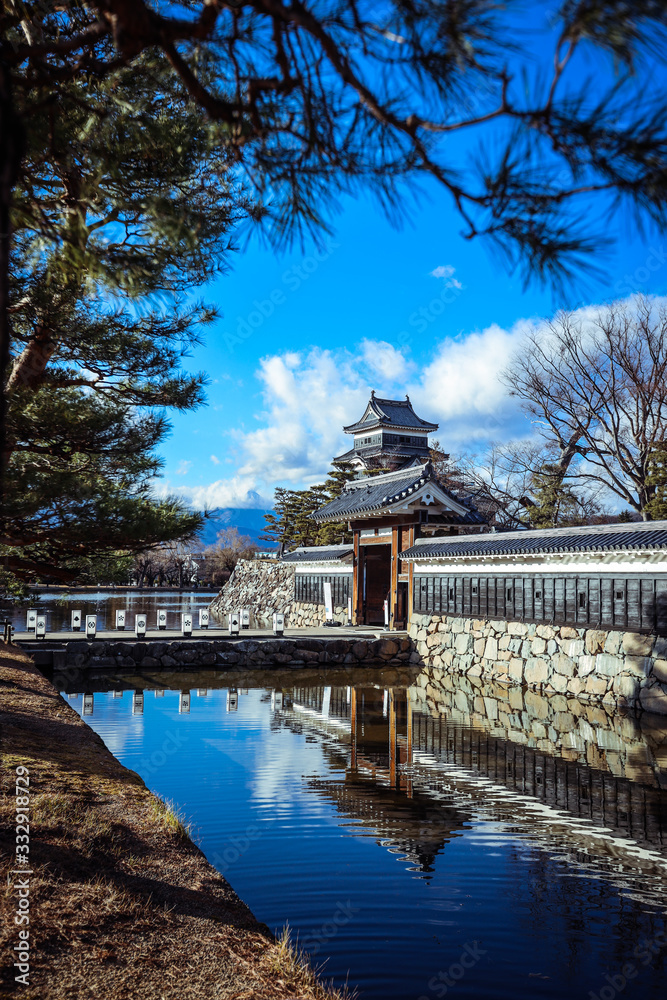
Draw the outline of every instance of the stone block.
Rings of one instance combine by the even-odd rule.
[[[441,644],[441,637],[436,633],[434,633],[427,636],[426,645],[429,650],[433,650],[435,647],[439,647]],[[467,642],[467,635],[465,638]]]
[[[596,661],[595,670],[597,674],[607,677],[612,677],[621,673],[623,665],[622,659],[617,656],[611,655],[607,653],[599,653],[596,657]]]
[[[577,668],[578,675],[581,677],[585,677],[594,671],[596,664],[596,655],[591,654],[591,655],[586,654],[579,657]]]
[[[569,626],[561,626],[559,631],[561,639],[577,639],[579,636],[577,629]]]
[[[607,633],[607,638],[604,645],[604,652],[607,653],[614,654],[618,653],[621,647],[623,637],[622,633],[615,631]]]
[[[508,633],[513,636],[524,636],[527,631],[527,627],[525,623],[517,622],[509,622],[507,629]]]
[[[555,630],[552,626],[548,625],[538,625],[536,629],[536,635],[547,640],[553,639],[555,635]]]
[[[368,654],[368,643],[363,640],[359,640],[354,642],[351,648],[351,652],[356,659],[361,659],[365,658]]]
[[[660,637],[656,637],[654,642],[653,655],[659,658],[667,659],[667,637],[662,636]]]
[[[568,678],[558,673],[552,673],[549,680],[555,691],[562,693],[566,691],[568,686]]]
[[[154,656],[145,656],[142,660],[140,664],[141,668],[153,667],[157,667],[161,665],[161,660]],[[93,663],[96,661],[92,661]],[[116,662],[112,661],[114,663]]]
[[[494,620],[489,622],[489,625],[493,633],[503,634],[508,631],[508,626],[505,621],[497,620],[499,621]]]
[[[549,670],[546,662],[540,658],[531,658],[526,663],[524,671],[524,678],[527,684],[541,684],[546,683],[549,675]]]
[[[581,678],[577,677],[573,677],[568,680],[567,687],[568,692],[576,697],[581,693],[584,688],[584,682]]]
[[[468,650],[471,640],[471,636],[462,632],[456,636],[455,648],[456,654],[465,654]]]
[[[667,684],[667,659],[657,659],[652,662],[652,673],[655,678],[662,683]]]
[[[487,641],[483,638],[478,638],[474,640],[474,652],[476,656],[481,657],[483,656],[485,647]]]
[[[546,640],[541,637],[537,636],[532,640],[531,647],[531,654],[534,656],[540,656],[546,652]]]
[[[484,652],[484,658],[496,661],[498,653],[498,643],[495,637],[489,637],[486,641]]]
[[[547,698],[531,690],[524,692],[524,702],[526,710],[529,716],[544,720],[548,718],[549,714],[549,703]]]
[[[614,679],[613,686],[613,690],[617,697],[623,700],[629,704],[634,704],[639,695],[640,687],[640,682],[639,678],[626,675],[620,675]]]
[[[650,675],[652,664],[652,659],[648,656],[644,656],[626,655],[623,662],[623,672],[628,673],[637,678],[644,678]]]
[[[508,694],[508,700],[510,706],[514,712],[519,712],[523,711],[524,704],[523,693],[520,686],[510,687]]]
[[[604,650],[604,646],[607,638],[607,634],[605,631],[597,630],[586,630],[584,641],[587,653],[591,654],[595,654]]]
[[[575,672],[575,662],[570,656],[562,652],[553,657],[552,661],[554,669],[557,673],[564,675],[566,677],[573,677]]]
[[[597,697],[601,697],[606,693],[607,687],[607,682],[605,678],[592,675],[587,678],[585,690],[585,693]]]
[[[562,653],[571,658],[576,658],[584,653],[584,639],[572,639],[564,641],[561,646]]]
[[[658,684],[650,688],[642,688],[640,695],[640,700],[641,706],[645,711],[662,715],[667,715],[667,691]]]
[[[522,683],[524,671],[524,661],[521,659],[516,657],[512,657],[509,662],[508,672],[510,677],[517,683]]]
[[[653,648],[654,640],[653,636],[627,632],[623,636],[622,645],[623,651],[627,654],[638,656],[650,656]]]
[[[400,650],[398,643],[392,639],[382,639],[380,642],[380,647],[378,651],[380,656],[388,659],[398,654]]]

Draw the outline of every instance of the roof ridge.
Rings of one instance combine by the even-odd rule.
[[[345,484],[345,490],[349,491],[363,487],[376,486],[385,482],[396,481],[407,477],[414,478],[419,478],[430,462],[427,462],[421,465],[414,465],[407,468],[388,473],[384,473],[377,476],[368,476],[358,480],[353,480]]]
[[[573,534],[580,535],[593,533],[598,534],[629,533],[636,531],[658,531],[667,529],[667,520],[653,521],[625,522],[601,525],[582,525],[532,529],[522,529],[505,532],[493,532],[484,537],[512,539],[543,537],[556,537],[560,535]],[[438,538],[438,542],[450,542],[454,540],[462,541],[469,537],[474,538],[479,536],[455,536]],[[422,538],[415,540],[415,545],[424,544],[428,539]]]

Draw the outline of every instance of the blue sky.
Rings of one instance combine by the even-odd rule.
[[[667,238],[650,229],[640,238],[626,214],[614,217],[607,228],[616,246],[594,258],[604,277],[585,277],[563,298],[535,284],[525,290],[519,275],[511,275],[483,241],[462,238],[462,223],[447,193],[432,182],[423,183],[424,197],[408,206],[409,223],[395,230],[369,198],[345,201],[326,248],[315,254],[315,246],[279,256],[255,239],[232,259],[232,271],[203,290],[203,297],[217,306],[222,316],[206,333],[206,344],[187,361],[188,368],[206,370],[211,378],[206,409],[173,417],[173,433],[160,449],[166,463],[160,491],[176,491],[197,507],[259,507],[269,505],[276,485],[296,487],[322,480],[332,458],[349,447],[341,427],[359,417],[372,388],[380,395],[402,397],[408,392],[418,414],[441,425],[437,437],[451,453],[484,448],[485,443],[529,436],[532,430],[497,381],[497,372],[517,348],[528,324],[552,316],[557,309],[587,307],[641,291],[659,296],[667,292]]]

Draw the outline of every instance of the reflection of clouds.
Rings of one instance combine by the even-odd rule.
[[[228,728],[222,738],[206,738],[203,742],[220,753],[230,762],[247,773],[247,785],[254,808],[270,809],[277,814],[292,813],[298,801],[303,811],[303,801],[300,797],[304,776],[329,770],[320,743],[306,743],[305,738],[282,728],[271,728],[272,716],[266,703],[272,689],[256,689],[240,700],[244,735],[235,740],[233,728]],[[308,797],[307,806],[309,816],[328,817],[331,811],[320,799]],[[249,739],[247,729],[255,730]]]

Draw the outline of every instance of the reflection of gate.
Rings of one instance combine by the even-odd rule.
[[[384,601],[389,598],[391,582],[391,545],[383,545],[374,546],[365,546],[364,563],[364,604],[365,612],[364,616],[365,624],[375,625],[384,623]]]

